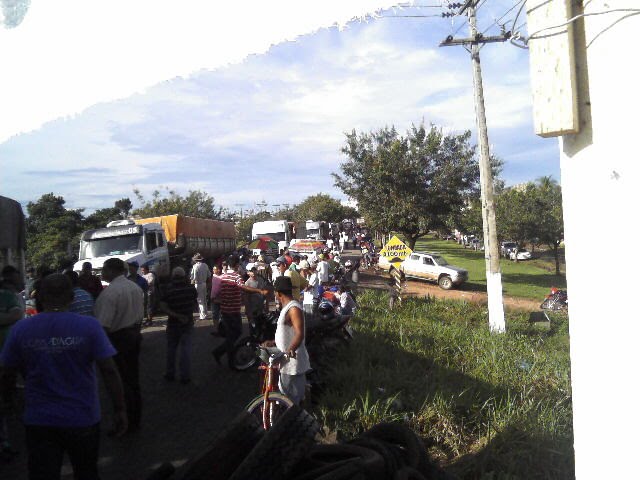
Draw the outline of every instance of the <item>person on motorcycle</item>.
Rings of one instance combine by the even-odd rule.
[[[293,298],[291,278],[284,276],[279,276],[274,283],[275,296],[282,308],[278,319],[274,342],[269,340],[262,344],[266,347],[276,347],[287,354],[288,359],[281,361],[280,368],[279,389],[281,393],[290,398],[296,405],[300,404],[304,397],[306,384],[306,373],[310,368],[309,358],[305,343],[305,324],[301,304]]]

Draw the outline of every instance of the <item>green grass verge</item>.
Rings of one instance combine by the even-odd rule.
[[[503,293],[510,296],[534,299],[542,301],[552,287],[566,289],[566,279],[564,275],[556,276],[554,264],[546,258],[515,262],[505,259],[501,259],[501,267],[503,287]],[[486,269],[484,257],[484,252],[465,248],[453,241],[440,240],[430,237],[424,237],[417,241],[415,250],[436,251],[442,254],[449,263],[467,269],[469,273],[469,280],[459,288],[462,290],[486,292]]]
[[[368,291],[359,296],[360,310],[352,322],[357,334],[350,347],[339,352],[327,377],[328,386],[316,408],[318,417],[341,436],[350,437],[381,421],[404,420],[424,438],[431,456],[439,460],[448,471],[463,478],[475,479],[518,478],[574,478],[573,440],[569,361],[568,320],[564,315],[553,315],[551,330],[541,331],[528,322],[527,314],[509,313],[507,319],[507,334],[489,334],[486,309],[473,304],[432,299],[408,299],[400,309],[388,312],[386,297],[378,292]]]

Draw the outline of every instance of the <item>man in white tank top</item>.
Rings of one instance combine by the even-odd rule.
[[[292,283],[289,277],[281,276],[276,279],[274,285],[275,295],[282,308],[277,324],[275,336],[275,341],[266,341],[263,346],[274,346],[288,354],[288,358],[280,363],[280,371],[279,390],[296,404],[300,404],[304,397],[306,382],[305,374],[310,368],[308,353],[306,349],[304,336],[305,328],[302,307],[298,301],[293,300],[292,293]]]

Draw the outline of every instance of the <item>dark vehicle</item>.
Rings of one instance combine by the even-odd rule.
[[[250,330],[250,335],[242,338],[237,341],[231,356],[233,360],[232,365],[234,369],[241,371],[247,370],[257,364],[259,359],[256,355],[256,350],[261,343],[267,340],[274,340],[279,314],[279,312],[274,312],[262,313],[254,318],[249,324]]]
[[[554,287],[551,290],[550,294],[545,297],[545,299],[540,306],[541,309],[554,310],[562,310],[568,308],[568,296],[566,291],[558,289]]]

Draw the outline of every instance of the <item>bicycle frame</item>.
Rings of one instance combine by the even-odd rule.
[[[277,373],[279,369],[278,366],[273,364],[273,359],[269,358],[269,365],[261,365],[257,368],[261,370],[265,370],[262,389],[263,401],[263,429],[268,430],[271,424],[271,404],[269,401],[269,394],[277,389],[274,384],[274,377],[277,377]]]

